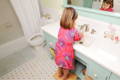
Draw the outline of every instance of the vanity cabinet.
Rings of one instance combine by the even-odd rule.
[[[75,51],[75,58],[77,62],[76,64],[76,68],[75,72],[80,79],[83,80],[84,80],[84,76],[85,77],[82,73],[81,70],[85,68],[87,69],[87,76],[88,74],[91,78],[92,77],[93,80],[120,80],[120,76],[118,76],[115,74],[113,74],[110,70],[106,68],[102,65],[98,63],[96,59],[95,56],[92,56],[91,59],[88,55],[88,54],[83,53],[79,50],[78,46],[79,47],[78,45],[75,49],[74,47]],[[55,44],[57,40],[57,37],[56,37],[58,29],[59,28],[54,27],[59,25],[56,25],[52,24],[54,25],[48,25],[44,27],[46,28],[43,28],[44,37],[47,43],[48,47],[49,48],[53,48],[53,49],[55,48]],[[50,26],[54,26],[51,28],[51,30],[49,30],[50,28]],[[106,66],[108,64],[110,64],[106,62]],[[56,32],[53,31],[57,30]],[[93,60],[94,58],[95,58],[95,60]],[[83,50],[85,49],[80,49]],[[88,51],[87,53],[89,53]]]
[[[44,30],[44,36],[48,46],[53,48],[55,46],[56,38],[55,38],[46,32]]]
[[[90,76],[94,79],[92,80],[108,80],[109,74],[110,76],[110,71],[109,71],[106,69],[102,67],[93,61],[82,54],[82,53],[75,51],[76,61],[77,61],[76,70],[75,72],[78,76],[79,77],[82,79],[84,78],[84,76],[81,72],[81,69],[84,67],[80,64],[79,63],[79,62],[86,66],[87,67],[87,71],[89,72],[87,72],[89,76]],[[56,38],[55,38],[51,35],[44,31],[45,39],[47,43],[47,44],[49,47],[50,48],[54,48],[56,40]]]
[[[92,76],[93,80],[108,80],[109,77],[111,72],[106,69],[93,61],[85,56],[81,53],[80,52],[76,52],[75,56],[76,54],[76,59],[85,65],[86,65],[87,69],[87,73],[91,78]]]
[[[89,61],[87,64],[88,64],[87,67],[87,74],[93,78],[93,80],[108,80],[109,77],[111,72],[106,69],[98,64],[90,60]]]
[[[47,46],[48,51],[49,49],[49,54],[48,54],[52,60],[54,58],[55,52],[54,54],[55,44],[57,39],[51,35],[44,31],[43,30],[44,35],[45,43]]]
[[[106,70],[105,70],[99,66],[97,65],[89,66],[88,64],[87,68],[88,74],[91,78],[92,77],[93,80],[108,80],[108,78],[110,74],[110,72]]]

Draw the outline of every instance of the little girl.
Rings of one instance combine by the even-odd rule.
[[[105,0],[107,1],[103,1],[102,7],[99,9],[105,11],[113,12],[113,1],[111,0]]]
[[[60,77],[64,80],[66,80],[68,78],[69,72],[69,71],[74,69],[74,54],[73,45],[74,41],[80,40],[82,38],[82,34],[79,34],[77,30],[75,28],[75,22],[78,16],[78,15],[75,10],[76,9],[71,8],[73,7],[68,7],[66,8],[65,8],[60,21],[60,27],[58,35],[58,39],[56,43],[55,52],[56,53],[55,57],[55,61],[58,67],[58,71],[59,77]]]

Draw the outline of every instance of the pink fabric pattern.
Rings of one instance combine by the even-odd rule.
[[[105,11],[113,12],[113,9],[111,8],[106,9],[102,8],[99,9]]]
[[[74,68],[74,56],[73,43],[76,41],[81,39],[81,38],[78,32],[75,28],[69,29],[60,28],[59,31],[58,35],[58,39],[56,43],[55,50],[56,55],[55,56],[55,61],[58,67],[61,67],[66,69],[73,70]]]

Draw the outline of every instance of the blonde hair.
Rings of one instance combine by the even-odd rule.
[[[113,0],[107,0],[103,1],[101,9],[102,7],[103,9],[104,4],[107,3],[105,4],[110,4],[110,8],[113,8]]]
[[[113,8],[113,0],[106,0],[105,2],[106,4],[110,4],[110,8]]]
[[[77,19],[78,15],[74,8],[70,7],[66,7],[68,8],[65,8],[61,17],[60,24],[60,26],[66,29],[70,29],[70,28],[74,27],[75,20]]]

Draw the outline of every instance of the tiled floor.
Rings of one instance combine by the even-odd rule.
[[[0,76],[0,80],[54,80],[53,76],[53,72],[54,73],[56,69],[56,64],[55,66],[54,60],[50,59],[50,55],[49,57],[47,49],[43,47],[40,47],[36,49],[35,52],[35,57],[32,59],[31,59],[25,63],[21,65],[15,69],[1,77]]]

